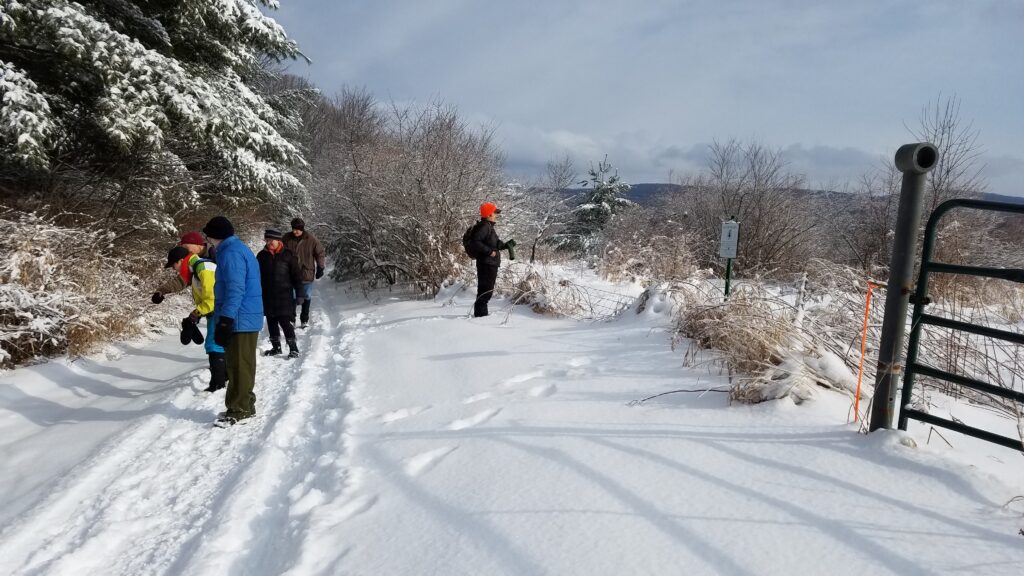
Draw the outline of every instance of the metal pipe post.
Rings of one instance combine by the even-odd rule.
[[[891,428],[895,411],[897,389],[902,371],[901,358],[909,297],[913,287],[914,260],[927,173],[935,166],[938,158],[937,148],[932,143],[915,143],[901,146],[894,157],[896,166],[903,174],[902,183],[889,276],[869,430],[873,431],[882,428]]]

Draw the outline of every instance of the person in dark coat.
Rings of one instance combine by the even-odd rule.
[[[297,358],[299,354],[295,333],[295,307],[303,305],[303,279],[301,265],[293,252],[284,246],[282,233],[275,229],[267,229],[264,236],[266,247],[258,253],[256,258],[259,265],[264,311],[267,321],[272,349],[264,351],[264,357],[282,354],[280,335],[283,330],[289,349],[288,358]]]
[[[480,213],[481,219],[473,230],[471,244],[472,252],[475,257],[478,275],[478,291],[474,306],[474,317],[488,316],[488,303],[492,296],[496,281],[501,260],[499,251],[505,248],[505,243],[501,242],[494,227],[496,216],[502,212],[495,204],[488,202],[480,205]]]
[[[306,225],[302,218],[294,218],[291,222],[292,231],[285,235],[283,239],[285,246],[294,253],[300,264],[302,270],[303,284],[302,289],[295,294],[301,308],[300,320],[302,328],[307,328],[309,321],[313,282],[319,279],[324,275],[326,262],[324,247],[314,234],[305,230]]]

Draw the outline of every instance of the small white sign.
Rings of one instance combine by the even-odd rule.
[[[736,258],[740,225],[738,222],[730,220],[722,223],[720,250],[720,258]]]

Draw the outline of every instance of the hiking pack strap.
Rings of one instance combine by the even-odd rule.
[[[204,263],[213,263],[214,261],[210,259],[204,258],[198,258],[189,266],[192,276],[190,279],[190,283],[194,280],[197,274],[196,268],[199,264]]]

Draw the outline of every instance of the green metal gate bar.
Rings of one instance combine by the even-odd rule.
[[[917,361],[921,331],[925,325],[932,325],[1012,342],[1019,345],[1024,343],[1024,334],[1006,331],[968,323],[924,313],[924,307],[931,302],[927,296],[929,275],[935,273],[970,275],[1007,280],[1020,283],[1024,282],[1024,270],[957,265],[932,261],[938,224],[942,217],[952,209],[961,208],[1024,214],[1024,205],[968,199],[956,199],[943,202],[930,216],[925,231],[920,273],[915,293],[911,299],[914,304],[898,424],[899,429],[906,430],[910,418],[946,428],[993,443],[1019,450],[1023,448],[1021,440],[1000,435],[932,415],[910,407],[915,375],[920,374],[1014,401],[1024,403],[1024,393],[1004,388],[922,364]]]

